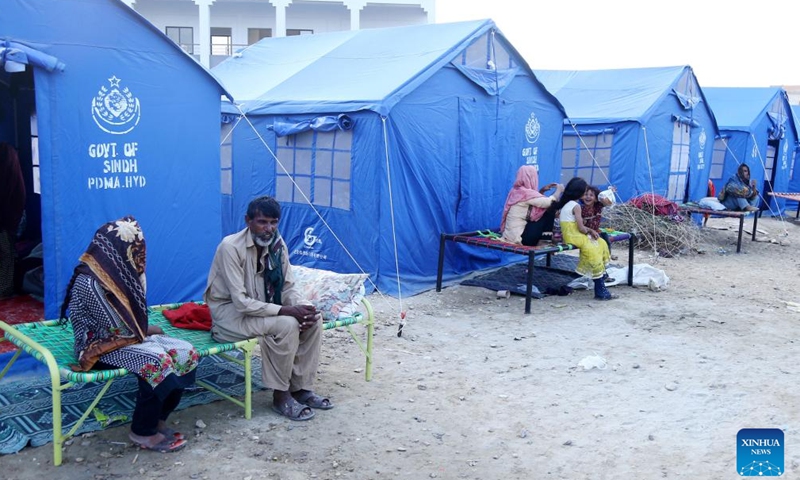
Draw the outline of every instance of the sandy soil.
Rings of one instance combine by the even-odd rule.
[[[742,254],[735,254],[735,232],[706,229],[705,253],[660,260],[637,250],[636,263],[648,263],[666,271],[672,281],[664,292],[618,285],[612,291],[620,297],[610,302],[595,302],[588,290],[534,301],[532,315],[523,314],[524,298],[497,299],[493,291],[459,285],[405,299],[409,315],[402,338],[397,337],[398,300],[371,295],[377,315],[374,380],[365,383],[359,350],[344,332],[327,332],[317,390],[330,396],[337,408],[320,412],[311,422],[293,423],[270,412],[270,391],[256,393],[254,418],[249,421],[225,401],[178,412],[171,419],[191,437],[189,447],[173,455],[144,452],[131,447],[125,426],[76,439],[65,451],[65,465],[52,467],[52,446],[27,448],[17,455],[0,457],[1,478],[18,479],[188,478],[193,479],[379,479],[383,478],[500,479],[577,479],[736,478],[736,433],[744,427],[784,428],[787,474],[795,476],[800,468],[800,403],[798,397],[800,314],[784,302],[800,302],[800,223],[763,218],[761,240],[778,239],[789,245],[745,240]],[[608,368],[585,370],[577,364],[589,354],[606,358]],[[711,219],[712,226],[734,225],[726,219]]]

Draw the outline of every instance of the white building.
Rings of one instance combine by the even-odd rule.
[[[791,86],[789,85],[783,85],[782,88],[787,92],[789,99],[790,105],[800,105],[800,85],[795,85]]]
[[[276,37],[358,29],[434,23],[435,15],[435,0],[183,0],[121,0],[143,16],[207,67],[213,67],[239,49],[266,37]]]

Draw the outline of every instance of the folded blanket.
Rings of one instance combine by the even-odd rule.
[[[188,302],[175,309],[169,310],[164,310],[162,313],[174,327],[186,329],[211,331],[212,323],[209,307],[206,304],[200,305],[190,302]]]

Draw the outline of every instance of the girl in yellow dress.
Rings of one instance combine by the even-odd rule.
[[[595,299],[602,300],[610,300],[614,298],[606,287],[604,282],[605,266],[610,257],[608,245],[599,235],[598,231],[585,226],[583,220],[579,201],[583,196],[588,186],[586,181],[578,176],[568,181],[561,199],[552,208],[560,210],[559,219],[564,242],[571,244],[579,248],[580,253],[576,273],[592,278],[594,283]]]

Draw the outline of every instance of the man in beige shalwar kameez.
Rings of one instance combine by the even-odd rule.
[[[307,304],[295,284],[287,248],[278,231],[280,216],[280,205],[271,197],[258,197],[249,204],[245,220],[247,227],[239,232],[225,237],[217,248],[210,271],[204,298],[210,309],[213,323],[211,332],[216,341],[229,342],[258,337],[262,355],[262,377],[264,385],[273,390],[273,410],[291,420],[308,420],[314,416],[312,408],[329,409],[334,407],[329,400],[314,393],[312,389],[319,362],[322,329],[321,316],[314,306]]]

